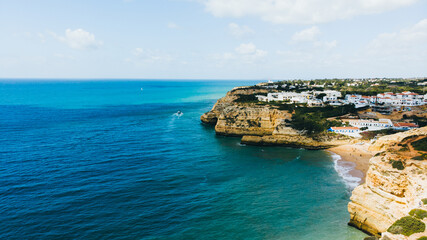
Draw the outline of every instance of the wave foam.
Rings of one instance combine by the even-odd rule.
[[[334,162],[334,168],[345,183],[347,187],[351,189],[352,190],[356,187],[361,183],[362,178],[352,175],[351,172],[355,170],[356,164],[352,162],[343,161],[340,155],[333,153],[331,154],[332,158]]]

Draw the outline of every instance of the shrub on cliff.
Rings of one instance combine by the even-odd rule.
[[[390,160],[390,162],[392,165],[392,167],[399,170],[402,170],[406,167],[404,166],[402,161],[398,161]]]
[[[427,137],[425,138],[424,138],[414,142],[411,144],[415,150],[422,151],[427,151]]]
[[[378,240],[378,238],[374,236],[367,236],[369,237],[365,237],[364,240]]]
[[[421,200],[425,206],[426,204],[427,206],[427,198],[425,198]]]
[[[326,126],[322,123],[322,119],[317,115],[303,114],[294,114],[292,117],[292,127],[298,130],[304,130],[309,134],[317,133],[327,130]]]
[[[389,135],[397,133],[399,131],[392,129],[382,129],[384,130],[370,131],[365,131],[361,133],[363,141],[364,140],[370,140],[376,137],[387,135]]]
[[[245,94],[237,94],[238,98],[233,101],[235,102],[239,102],[243,103],[248,102],[258,102],[258,99],[255,94],[243,95]]]
[[[392,226],[391,225],[387,231],[394,234],[402,234],[406,236],[409,236],[415,233],[425,232],[425,223],[417,219],[410,216],[407,216],[397,220]]]
[[[413,157],[413,158],[411,159],[420,161],[427,160],[427,154],[426,153],[422,153],[421,155]]]
[[[417,239],[418,240],[427,240],[427,236],[423,236]]]
[[[409,215],[422,220],[423,219],[427,217],[427,211],[426,211],[422,209],[414,209],[409,212]]]

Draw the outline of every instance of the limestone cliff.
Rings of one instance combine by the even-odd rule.
[[[254,104],[235,103],[235,101],[239,99],[240,96],[244,95],[248,96],[256,94],[267,94],[268,91],[265,89],[261,89],[255,88],[255,89],[248,87],[237,87],[227,93],[225,97],[219,99],[210,111],[206,113],[201,116],[201,121],[207,124],[216,125],[218,119],[223,112],[224,111],[229,112],[233,110],[233,107],[244,106],[250,107],[254,107]]]
[[[424,138],[427,134],[427,127],[422,128],[387,136],[378,139],[370,149],[377,151],[382,151],[370,159],[370,166],[366,176],[366,180],[364,184],[359,186],[353,190],[350,202],[348,208],[351,218],[349,224],[372,234],[379,236],[383,233],[385,234],[383,239],[418,239],[416,238],[401,236],[393,238],[393,234],[385,233],[392,224],[399,219],[407,215],[412,209],[422,207],[421,199],[427,198],[427,160],[414,160],[414,157],[419,156],[422,152],[414,150],[411,143],[417,140]]]
[[[207,124],[215,125],[215,130],[218,135],[235,136],[242,136],[242,143],[254,145],[276,145],[297,147],[301,147],[309,149],[323,149],[335,146],[335,142],[328,139],[316,140],[310,137],[304,136],[301,132],[297,131],[290,127],[288,123],[292,116],[292,114],[285,110],[281,110],[276,106],[272,105],[251,103],[251,101],[244,102],[240,102],[239,98],[243,96],[249,96],[253,97],[257,94],[266,94],[268,89],[245,87],[238,87],[227,93],[225,97],[219,99],[212,109],[212,110],[206,113],[201,116],[201,121]],[[347,137],[340,136],[342,139]]]

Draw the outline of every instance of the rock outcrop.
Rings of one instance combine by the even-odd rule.
[[[251,145],[275,146],[286,146],[290,147],[303,148],[312,150],[327,149],[336,145],[317,141],[311,138],[300,135],[278,135],[256,136],[246,135],[242,137],[241,143]]]
[[[364,184],[357,187],[352,191],[351,201],[347,207],[351,217],[349,224],[369,233],[379,236],[383,233],[397,220],[407,215],[411,210],[420,206],[422,199],[427,198],[427,160],[414,160],[412,156],[420,155],[420,151],[414,151],[411,145],[410,139],[420,139],[427,135],[427,127],[422,128],[383,137],[378,139],[370,148],[370,150],[378,151],[382,151],[370,159],[370,166],[366,176],[366,180]],[[390,233],[386,233],[384,239],[392,239]],[[413,239],[400,236],[394,239]]]

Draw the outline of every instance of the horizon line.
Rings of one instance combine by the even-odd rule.
[[[201,81],[270,81],[268,80],[275,81],[300,80],[306,81],[315,80],[331,80],[338,79],[336,80],[351,79],[427,79],[427,77],[344,77],[322,78],[312,78],[308,79],[298,78],[283,78],[279,79],[275,78],[246,79],[230,79],[222,78],[218,79],[212,78],[155,78],[97,78],[99,77],[93,78],[55,78],[51,77],[45,78],[40,77],[28,78],[13,77],[9,78],[0,77],[0,81],[13,81],[17,80],[28,81],[34,80],[53,81],[65,81],[69,80],[86,81],[109,81],[120,80],[139,81],[143,80],[144,81]]]

